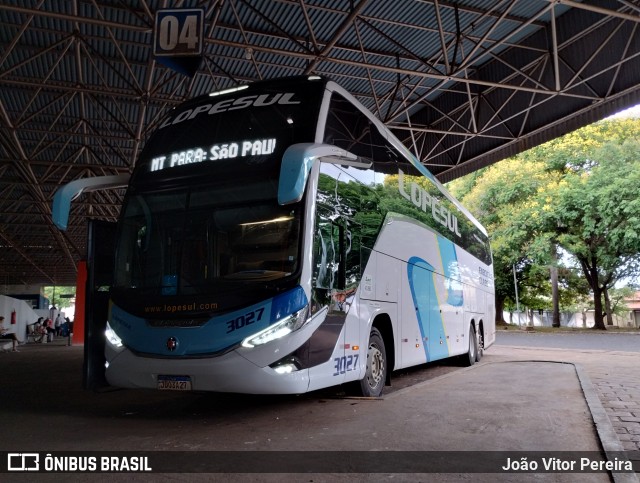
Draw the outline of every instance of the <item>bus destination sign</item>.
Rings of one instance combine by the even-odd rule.
[[[176,152],[163,156],[152,158],[150,165],[150,171],[157,171],[169,168],[207,161],[213,161],[267,155],[271,154],[275,151],[276,143],[275,137],[270,139],[248,140],[211,145],[208,149],[198,147]]]

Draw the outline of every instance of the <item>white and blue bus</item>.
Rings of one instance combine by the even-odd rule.
[[[146,144],[131,177],[119,221],[114,273],[106,334],[106,378],[111,385],[121,387],[273,394],[300,393],[351,382],[366,396],[380,396],[393,370],[454,356],[472,365],[495,340],[493,270],[487,231],[461,206],[381,122],[340,86],[324,78],[310,76],[253,83],[195,98],[172,110]]]

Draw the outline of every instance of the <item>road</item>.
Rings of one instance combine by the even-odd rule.
[[[591,331],[583,332],[550,333],[536,332],[526,332],[519,329],[507,330],[498,329],[495,345],[504,346],[537,347],[548,348],[616,351],[633,352],[640,352],[640,333],[615,333],[607,332],[603,333]]]

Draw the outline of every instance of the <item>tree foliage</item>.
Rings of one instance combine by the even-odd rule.
[[[640,140],[629,140],[622,144],[612,142],[606,143],[591,153],[588,167],[565,175],[557,188],[554,207],[548,214],[549,219],[558,226],[558,242],[577,258],[594,295],[595,318],[597,328],[604,328],[602,298],[622,275],[635,271],[640,263],[640,200],[637,195],[640,184]]]
[[[75,298],[76,291],[76,287],[60,286],[48,286],[44,288],[44,295],[49,301],[50,305],[55,305],[59,308],[65,308],[70,306],[72,299],[71,297],[60,297],[63,295],[69,295]]]
[[[548,292],[548,267],[544,275],[540,268],[549,265],[551,244],[549,234],[545,231],[541,217],[542,204],[549,187],[557,184],[559,175],[545,169],[544,165],[531,159],[511,158],[488,168],[477,178],[471,189],[467,179],[453,181],[449,186],[455,196],[460,197],[463,202],[479,219],[490,233],[494,264],[496,299],[496,316],[501,320],[503,307],[515,308],[515,289],[513,277],[513,267],[517,267],[517,278],[521,301],[530,307],[545,308],[549,302],[544,298]]]
[[[599,122],[544,144],[488,168],[483,172],[452,182],[450,188],[487,228],[491,236],[496,276],[496,306],[499,298],[509,299],[513,296],[511,267],[517,266],[518,282],[522,287],[522,300],[529,304],[543,305],[549,294],[547,276],[556,246],[560,246],[579,261],[584,277],[580,284],[574,277],[561,278],[561,305],[571,305],[567,297],[569,293],[576,301],[585,292],[585,281],[593,293],[597,328],[604,328],[602,297],[621,278],[640,274],[640,197],[636,194],[640,183],[640,119]]]

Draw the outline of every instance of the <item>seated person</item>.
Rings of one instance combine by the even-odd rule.
[[[54,324],[52,319],[48,318],[44,321],[44,325],[47,335],[47,339],[49,342],[53,340],[53,336],[55,333]]]
[[[40,317],[34,324],[34,342],[43,342],[44,338],[45,337],[47,332],[44,326],[43,321],[44,321],[43,317]]]
[[[13,351],[18,352],[16,347],[19,341],[16,334],[8,331],[10,330],[4,327],[4,317],[0,315],[0,339],[8,339],[12,340],[13,344]]]

